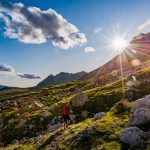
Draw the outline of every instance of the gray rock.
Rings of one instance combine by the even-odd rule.
[[[70,114],[70,119],[74,124],[75,122],[75,118],[77,117],[73,114]]]
[[[148,95],[143,98],[139,99],[132,103],[131,113],[132,111],[133,113],[136,109],[143,108],[149,108],[150,110],[150,95]]]
[[[25,137],[20,140],[20,144],[25,144],[27,142],[27,138]]]
[[[104,112],[100,112],[96,114],[95,114],[93,119],[94,119],[95,122],[97,120],[100,119],[106,115],[106,113]]]
[[[12,124],[16,121],[14,119],[10,119],[8,122],[10,124]]]
[[[16,129],[24,127],[24,126],[26,122],[26,120],[22,119],[20,119],[20,120],[16,127],[14,128]]]
[[[137,127],[130,127],[126,129],[121,133],[120,138],[121,142],[126,143],[124,144],[129,144],[131,149],[133,148],[137,148],[141,149],[141,150],[145,148],[146,142],[144,139],[145,135],[145,132],[140,129]]]
[[[44,132],[48,133],[52,131],[56,130],[64,125],[62,124],[64,123],[57,123],[59,124],[51,125],[49,123],[48,129]]]
[[[136,109],[133,114],[132,113],[129,119],[129,124],[130,126],[134,126],[145,125],[150,123],[150,109],[146,108],[138,108],[140,109]]]
[[[19,141],[15,139],[10,143],[13,144],[19,144]]]
[[[48,117],[52,115],[49,111],[45,111],[47,112],[44,112],[40,115],[44,118]]]
[[[87,101],[88,101],[88,97],[83,93],[81,93],[77,94],[73,99],[72,102],[72,106],[76,107],[80,107],[84,106]]]

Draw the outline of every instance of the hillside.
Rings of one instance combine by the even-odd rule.
[[[82,71],[83,72],[75,73],[68,73],[62,72],[54,76],[55,75],[51,75],[47,77],[47,78],[42,81],[36,86],[37,88],[44,87],[48,86],[53,85],[61,84],[66,82],[80,79],[80,78],[86,74],[86,72]]]
[[[133,38],[133,39],[130,43],[129,47],[128,47],[120,54],[116,56],[108,62],[102,66],[87,74],[80,79],[83,80],[89,80],[94,79],[94,80],[98,78],[102,75],[110,73],[113,71],[116,71],[117,73],[116,77],[118,80],[118,78],[121,74],[121,69],[120,69],[122,66],[123,76],[125,77],[129,75],[139,69],[139,71],[142,67],[150,65],[150,44],[150,33],[146,33],[148,34],[140,34]]]
[[[122,87],[121,81],[118,81],[111,84],[107,84],[104,86],[97,87],[93,82],[80,82],[75,81],[73,82],[69,82],[61,85],[53,86],[30,92],[26,92],[5,98],[0,98],[2,109],[2,117],[3,121],[1,123],[2,128],[1,141],[2,146],[11,143],[13,144],[5,148],[7,149],[13,149],[17,148],[21,149],[26,150],[27,148],[33,150],[37,147],[37,149],[47,149],[54,144],[56,146],[60,148],[58,149],[63,149],[67,146],[68,149],[97,149],[101,147],[105,148],[106,150],[110,150],[113,146],[115,150],[120,150],[119,135],[123,129],[127,127],[127,122],[130,111],[128,110],[130,109],[120,110],[123,111],[120,115],[115,113],[115,104],[121,100],[130,97],[129,91],[131,90],[129,86]],[[134,95],[131,99],[135,100],[149,94],[150,90],[150,68],[146,68],[140,71],[136,74],[138,81],[135,87]],[[72,125],[65,131],[60,128],[61,123],[57,124],[60,112],[62,106],[64,102],[69,102],[72,110],[76,118],[76,123]],[[79,100],[79,96],[81,91],[87,96],[87,101],[84,102],[74,106],[73,101]],[[95,115],[93,114],[104,111],[108,114],[101,120],[97,120],[94,123],[92,117]],[[124,79],[124,82],[128,82],[132,79],[128,78],[129,79]],[[53,142],[55,138],[60,142]],[[80,88],[80,92],[78,91]],[[90,118],[86,120],[86,118]]]

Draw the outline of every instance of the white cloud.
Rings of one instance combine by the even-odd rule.
[[[100,27],[98,27],[94,29],[94,33],[98,33],[102,31],[102,28]]]
[[[84,50],[86,53],[90,53],[95,51],[96,50],[92,47],[85,47]]]
[[[41,79],[41,77],[33,74],[20,74],[16,76],[19,76],[17,77],[28,79]]]
[[[5,31],[4,33],[7,37],[11,38],[16,39],[21,42],[27,43],[38,44],[44,43],[50,40],[51,40],[53,45],[63,49],[66,49],[74,47],[76,45],[80,45],[84,44],[87,40],[84,34],[79,31],[74,25],[70,23],[54,10],[50,9],[43,11],[40,9],[36,7],[27,7],[21,3],[17,3],[13,4],[12,3],[0,2],[0,18],[2,18],[5,24],[5,28],[4,26]]]
[[[14,68],[8,65],[4,64],[0,64],[0,72],[15,72]]]
[[[143,30],[145,27],[150,26],[150,18],[148,19],[136,29],[140,30]]]

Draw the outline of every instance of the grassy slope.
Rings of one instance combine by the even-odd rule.
[[[71,105],[72,98],[76,95],[75,91],[79,89],[87,95],[89,100],[85,106],[83,106],[82,111],[86,110],[94,113],[102,111],[106,111],[110,109],[114,104],[127,96],[128,87],[122,88],[122,81],[118,81],[110,84],[106,84],[105,86],[98,87],[94,83],[90,82],[70,82],[65,84],[44,88],[39,90],[26,93],[26,92],[19,93],[18,95],[8,94],[7,98],[0,98],[1,101],[9,100],[13,101],[17,99],[17,98],[29,96],[31,97],[34,95],[37,97],[34,99],[39,99],[49,108],[43,108],[42,110],[30,112],[30,120],[27,119],[26,126],[28,126],[32,120],[32,124],[37,124],[39,121],[41,116],[39,115],[46,109],[52,112],[52,117],[57,116],[60,112],[61,105],[65,102],[70,102]],[[89,137],[81,139],[76,140],[67,145],[68,149],[72,149],[76,146],[80,145],[83,149],[86,144],[80,144],[87,141],[91,142],[86,145],[91,145],[91,149],[98,147],[101,145],[106,149],[110,149],[114,146],[116,150],[120,148],[118,137],[119,133],[124,129],[127,124],[128,112],[125,112],[125,114],[117,115],[109,112],[105,118],[99,121],[94,122],[90,119],[76,124],[69,127],[68,131],[58,131],[61,135],[61,141],[59,145],[62,150],[66,145],[64,144],[67,139],[73,137],[80,132],[84,131],[87,126],[94,126],[94,130],[95,130],[94,134]],[[14,131],[13,130],[16,124],[15,123],[8,126],[7,121],[15,116],[16,112],[18,111],[16,107],[10,106],[2,112],[2,116],[7,126],[6,130],[7,132],[4,131],[6,137],[12,137],[12,139],[22,138],[23,136],[27,136],[31,138],[35,136],[35,132],[45,129],[46,126],[50,118],[46,118],[46,121],[41,122],[39,128],[38,126],[36,131],[36,125],[34,130],[29,130],[30,132],[26,134],[19,134],[27,128],[20,129],[22,130],[18,132]],[[136,92],[134,96],[134,100],[150,93],[150,85],[145,82],[140,82],[146,79],[150,79],[150,68],[146,68],[136,73],[137,80],[141,83],[134,88],[136,88]],[[56,133],[57,136],[57,131],[54,132],[49,134],[45,137],[48,141],[45,145],[44,138],[41,144],[42,146],[44,143],[44,147],[54,139]],[[74,113],[78,114],[82,113],[77,109],[72,106]],[[14,145],[14,147],[21,146],[23,150],[26,145]],[[31,150],[35,146],[33,142],[31,145]],[[130,79],[124,79],[124,83],[128,81]],[[103,131],[103,133],[100,132]]]

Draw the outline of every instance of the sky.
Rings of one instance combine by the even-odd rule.
[[[3,85],[19,87],[30,87],[35,85],[51,74],[55,75],[61,72],[69,72],[74,73],[84,71],[89,72],[101,66],[120,52],[116,50],[111,45],[111,41],[117,37],[121,37],[128,41],[129,41],[135,36],[140,33],[148,33],[150,30],[150,0],[0,0],[0,85]]]

